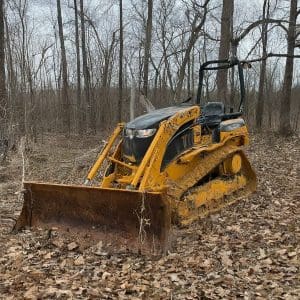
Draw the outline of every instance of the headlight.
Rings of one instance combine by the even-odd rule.
[[[134,130],[132,129],[125,129],[125,135],[130,137],[133,136],[134,136]]]
[[[141,130],[136,130],[136,136],[139,138],[146,138],[151,136],[154,135],[155,131],[156,133],[156,129],[145,129]]]
[[[152,136],[156,131],[156,129],[144,129],[140,130],[130,129],[126,128],[128,129],[125,129],[125,135],[131,138],[135,137],[142,138],[146,138]]]

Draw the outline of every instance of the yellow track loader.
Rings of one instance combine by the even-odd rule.
[[[244,94],[244,83],[242,63],[236,60],[208,61],[202,65],[199,72],[199,84],[195,104],[183,103],[176,106],[159,109],[139,117],[125,124],[118,124],[86,178],[85,185],[80,186],[30,182],[25,183],[24,203],[21,214],[15,225],[15,231],[25,227],[58,228],[83,239],[95,241],[101,239],[107,246],[116,250],[120,249],[147,252],[159,252],[165,250],[168,246],[171,223],[186,225],[244,197],[256,189],[256,177],[242,149],[249,143],[248,130],[242,117]],[[204,71],[229,68],[238,67],[241,99],[237,112],[226,112],[223,102],[212,102],[202,103],[201,94]],[[100,183],[94,182],[101,167],[106,169]]]

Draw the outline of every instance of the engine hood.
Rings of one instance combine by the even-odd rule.
[[[126,124],[126,128],[131,129],[137,129],[135,130],[143,129],[158,128],[160,122],[169,118],[178,112],[187,108],[187,105],[184,105],[180,106],[175,106],[159,109],[154,111],[138,117],[131,121]]]

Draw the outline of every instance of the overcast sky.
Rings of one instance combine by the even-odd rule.
[[[28,15],[34,30],[33,30],[37,44],[48,42],[54,40],[53,25],[56,21],[56,0],[30,0]],[[118,28],[118,0],[86,0],[85,4],[88,10],[88,14],[95,23],[101,39],[109,41],[112,32]],[[263,0],[235,0],[234,25],[234,29],[237,33],[253,21],[259,19],[261,16]],[[68,46],[68,39],[74,39],[73,28],[73,10],[67,6],[73,4],[73,0],[62,0],[64,27],[67,40],[67,47],[73,47],[71,42]],[[130,25],[133,12],[131,1],[138,3],[142,0],[124,0],[124,23],[126,24],[125,33],[125,51],[131,47],[132,40],[130,34],[132,30],[136,30]],[[272,31],[269,41],[269,52],[282,53],[286,52],[286,45],[285,34],[280,28]],[[243,59],[253,46],[260,33],[259,28],[250,33],[246,39],[241,42],[239,46],[239,57]],[[279,3],[281,9],[277,10],[277,15],[273,17],[282,17],[288,15],[288,11],[289,1],[281,0]],[[220,7],[211,13],[218,18],[220,18],[221,12],[221,0],[212,0],[211,5]],[[206,24],[206,29],[214,32],[219,24],[213,20]],[[300,82],[299,68],[295,68],[295,74]],[[215,50],[211,55],[210,59],[216,59],[217,52]],[[258,57],[260,53],[253,51],[252,57]],[[283,66],[285,60],[281,58],[280,62]],[[184,16],[181,10],[177,13]],[[298,48],[295,53],[300,54]],[[155,57],[155,48],[152,55]],[[297,61],[295,65],[300,65]],[[254,65],[254,72],[259,70],[256,70]],[[153,0],[158,4],[157,0]]]

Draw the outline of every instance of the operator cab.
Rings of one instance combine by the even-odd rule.
[[[245,125],[244,120],[240,118],[243,113],[243,109],[245,94],[243,67],[251,68],[251,65],[245,62],[240,62],[237,58],[233,58],[229,60],[222,60],[208,61],[201,65],[199,72],[199,79],[196,103],[201,106],[201,115],[199,119],[199,123],[202,127],[202,134],[212,134],[212,142],[216,143],[220,142],[220,133],[226,131],[230,131],[241,127]],[[203,102],[202,95],[202,91],[204,75],[205,71],[214,70],[233,68],[237,66],[240,86],[240,101],[239,105],[238,110],[233,112],[233,108],[226,109],[222,102],[210,102],[202,104]]]

